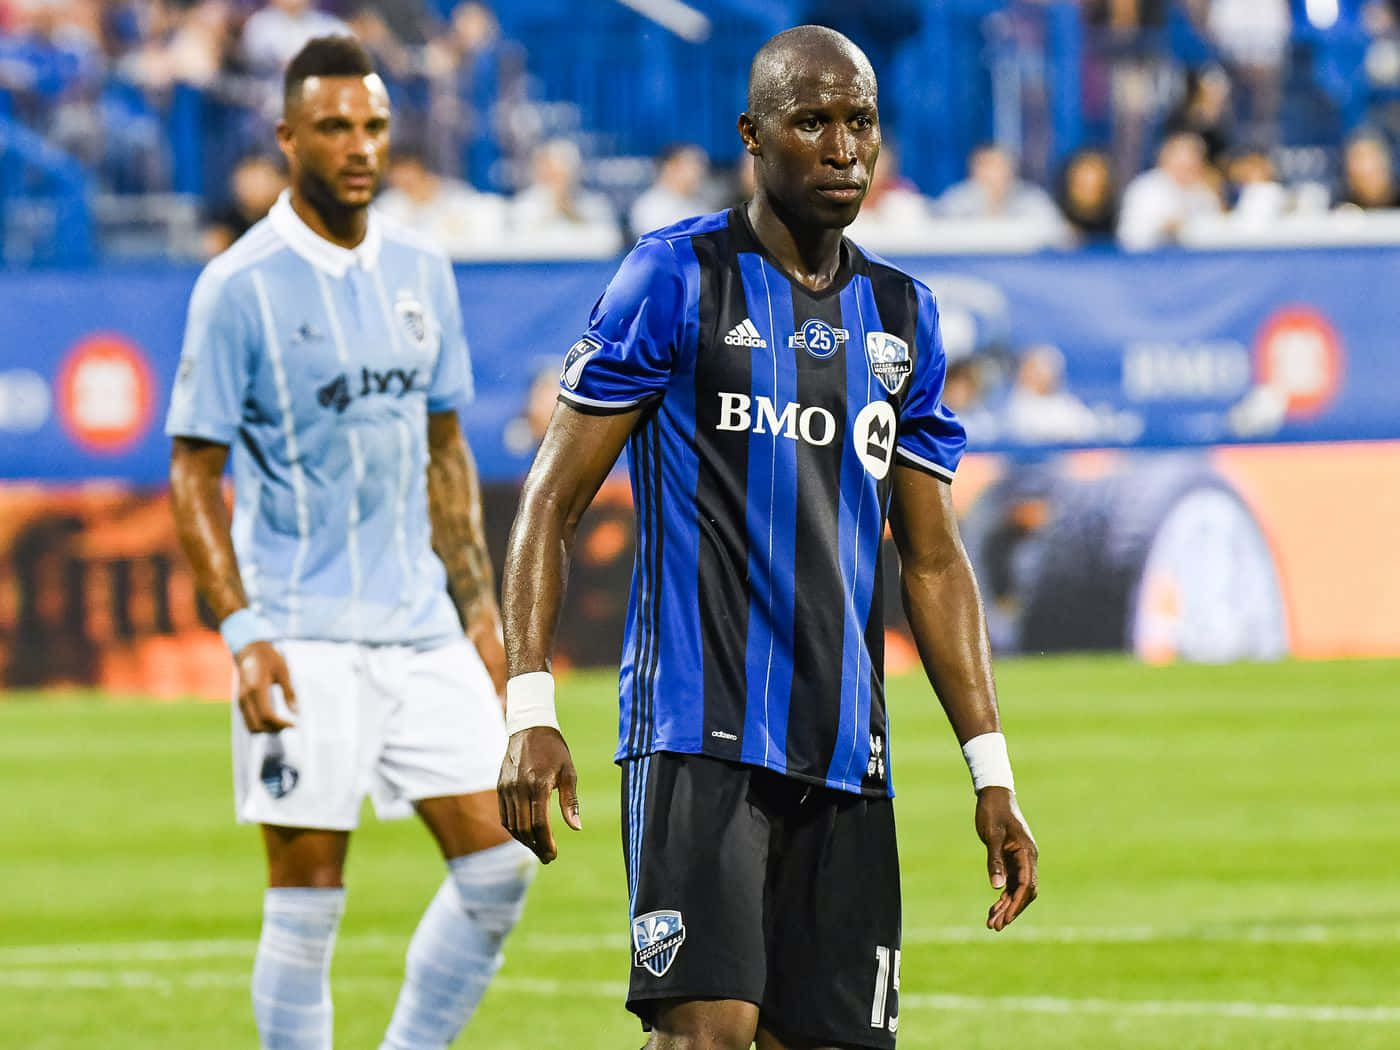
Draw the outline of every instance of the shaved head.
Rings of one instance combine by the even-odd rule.
[[[751,64],[748,83],[747,111],[756,121],[765,120],[792,103],[800,83],[812,80],[840,82],[846,89],[876,97],[876,81],[873,69],[866,55],[848,38],[835,30],[815,25],[803,25],[781,32],[766,42],[756,54]]]

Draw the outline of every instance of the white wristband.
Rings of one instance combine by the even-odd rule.
[[[269,641],[275,638],[271,626],[248,607],[244,607],[233,612],[221,622],[219,630],[230,652],[235,656],[245,647],[255,641]]]
[[[508,736],[525,729],[536,727],[548,727],[559,730],[554,700],[554,677],[548,672],[540,671],[522,674],[509,678],[506,687],[506,730]]]
[[[1014,792],[1014,781],[1005,738],[1000,731],[978,735],[967,741],[962,748],[976,792],[990,786],[1004,787]]]

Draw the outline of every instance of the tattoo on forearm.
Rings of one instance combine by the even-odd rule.
[[[428,472],[428,497],[433,547],[446,569],[449,591],[465,629],[484,615],[497,617],[493,569],[486,545],[477,475],[469,453],[459,434],[454,433],[452,440],[433,445]]]

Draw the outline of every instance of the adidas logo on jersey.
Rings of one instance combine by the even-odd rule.
[[[767,348],[767,343],[749,318],[745,318],[742,322],[734,326],[724,337],[725,345],[757,348]]]

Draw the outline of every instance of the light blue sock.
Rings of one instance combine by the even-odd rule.
[[[408,948],[405,981],[380,1050],[445,1050],[475,1010],[489,982],[503,960],[502,943],[522,913],[526,892],[538,865],[532,852],[513,841],[448,861],[449,874],[423,916]]]
[[[335,934],[344,907],[345,889],[295,888],[270,888],[265,893],[263,923],[253,971],[252,995],[255,1018],[263,1050],[330,1050],[332,1043],[332,1006],[329,983],[329,969]]]

